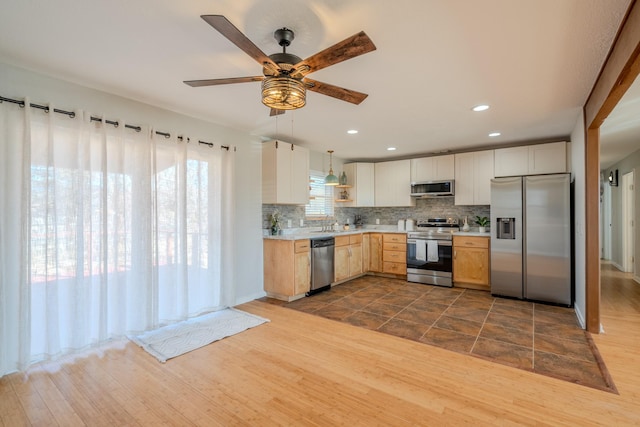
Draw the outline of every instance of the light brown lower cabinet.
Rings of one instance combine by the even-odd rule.
[[[383,248],[382,233],[369,233],[369,256],[368,271],[381,273],[383,270],[383,252],[382,254]]]
[[[383,261],[382,272],[387,273],[401,275],[406,275],[406,233],[383,233],[383,255],[382,257]]]
[[[490,290],[490,283],[489,272],[490,268],[489,259],[489,237],[465,236],[453,236],[453,279],[454,283],[462,285],[469,284],[479,289],[483,289]]]
[[[354,235],[339,236],[335,236],[334,263],[335,282],[340,282],[363,274],[363,267],[362,234],[352,234]]]
[[[291,301],[305,295],[310,289],[310,239],[296,240],[281,240],[263,239],[264,267],[264,289],[268,296],[287,301]]]

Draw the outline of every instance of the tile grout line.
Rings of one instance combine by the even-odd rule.
[[[489,309],[482,323],[482,325],[470,350],[469,349],[469,354],[471,354],[472,353],[474,348],[478,341],[481,333],[484,328],[485,325],[490,313],[494,306],[497,298],[493,298],[493,300]]]
[[[421,339],[425,337],[428,332],[432,330],[435,325],[444,315],[447,310],[468,290],[464,289],[462,293],[461,291],[458,296],[450,303],[446,306],[448,307],[442,311],[438,317],[429,327],[425,333],[418,339]]]

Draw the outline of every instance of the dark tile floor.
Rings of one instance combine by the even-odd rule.
[[[267,298],[269,302],[316,315],[462,353],[603,390],[615,392],[615,387],[589,334],[580,328],[573,309],[515,300],[492,297],[488,292],[457,288],[446,288],[372,276],[364,276],[310,297],[287,303]]]

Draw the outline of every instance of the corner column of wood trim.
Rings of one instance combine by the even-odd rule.
[[[600,154],[599,127],[587,129],[587,134],[585,151],[586,213],[585,223],[587,224],[585,240],[586,244],[585,252],[586,268],[586,329],[592,333],[599,333],[600,329],[600,248],[598,227],[590,227],[590,225],[599,224],[600,178],[599,156]]]

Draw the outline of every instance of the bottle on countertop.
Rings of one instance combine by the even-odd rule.
[[[468,223],[468,220],[466,216],[465,217],[463,223],[462,231],[469,231],[470,227]]]
[[[338,231],[340,230],[340,226],[337,220],[336,220],[335,224],[333,226],[333,231]]]

